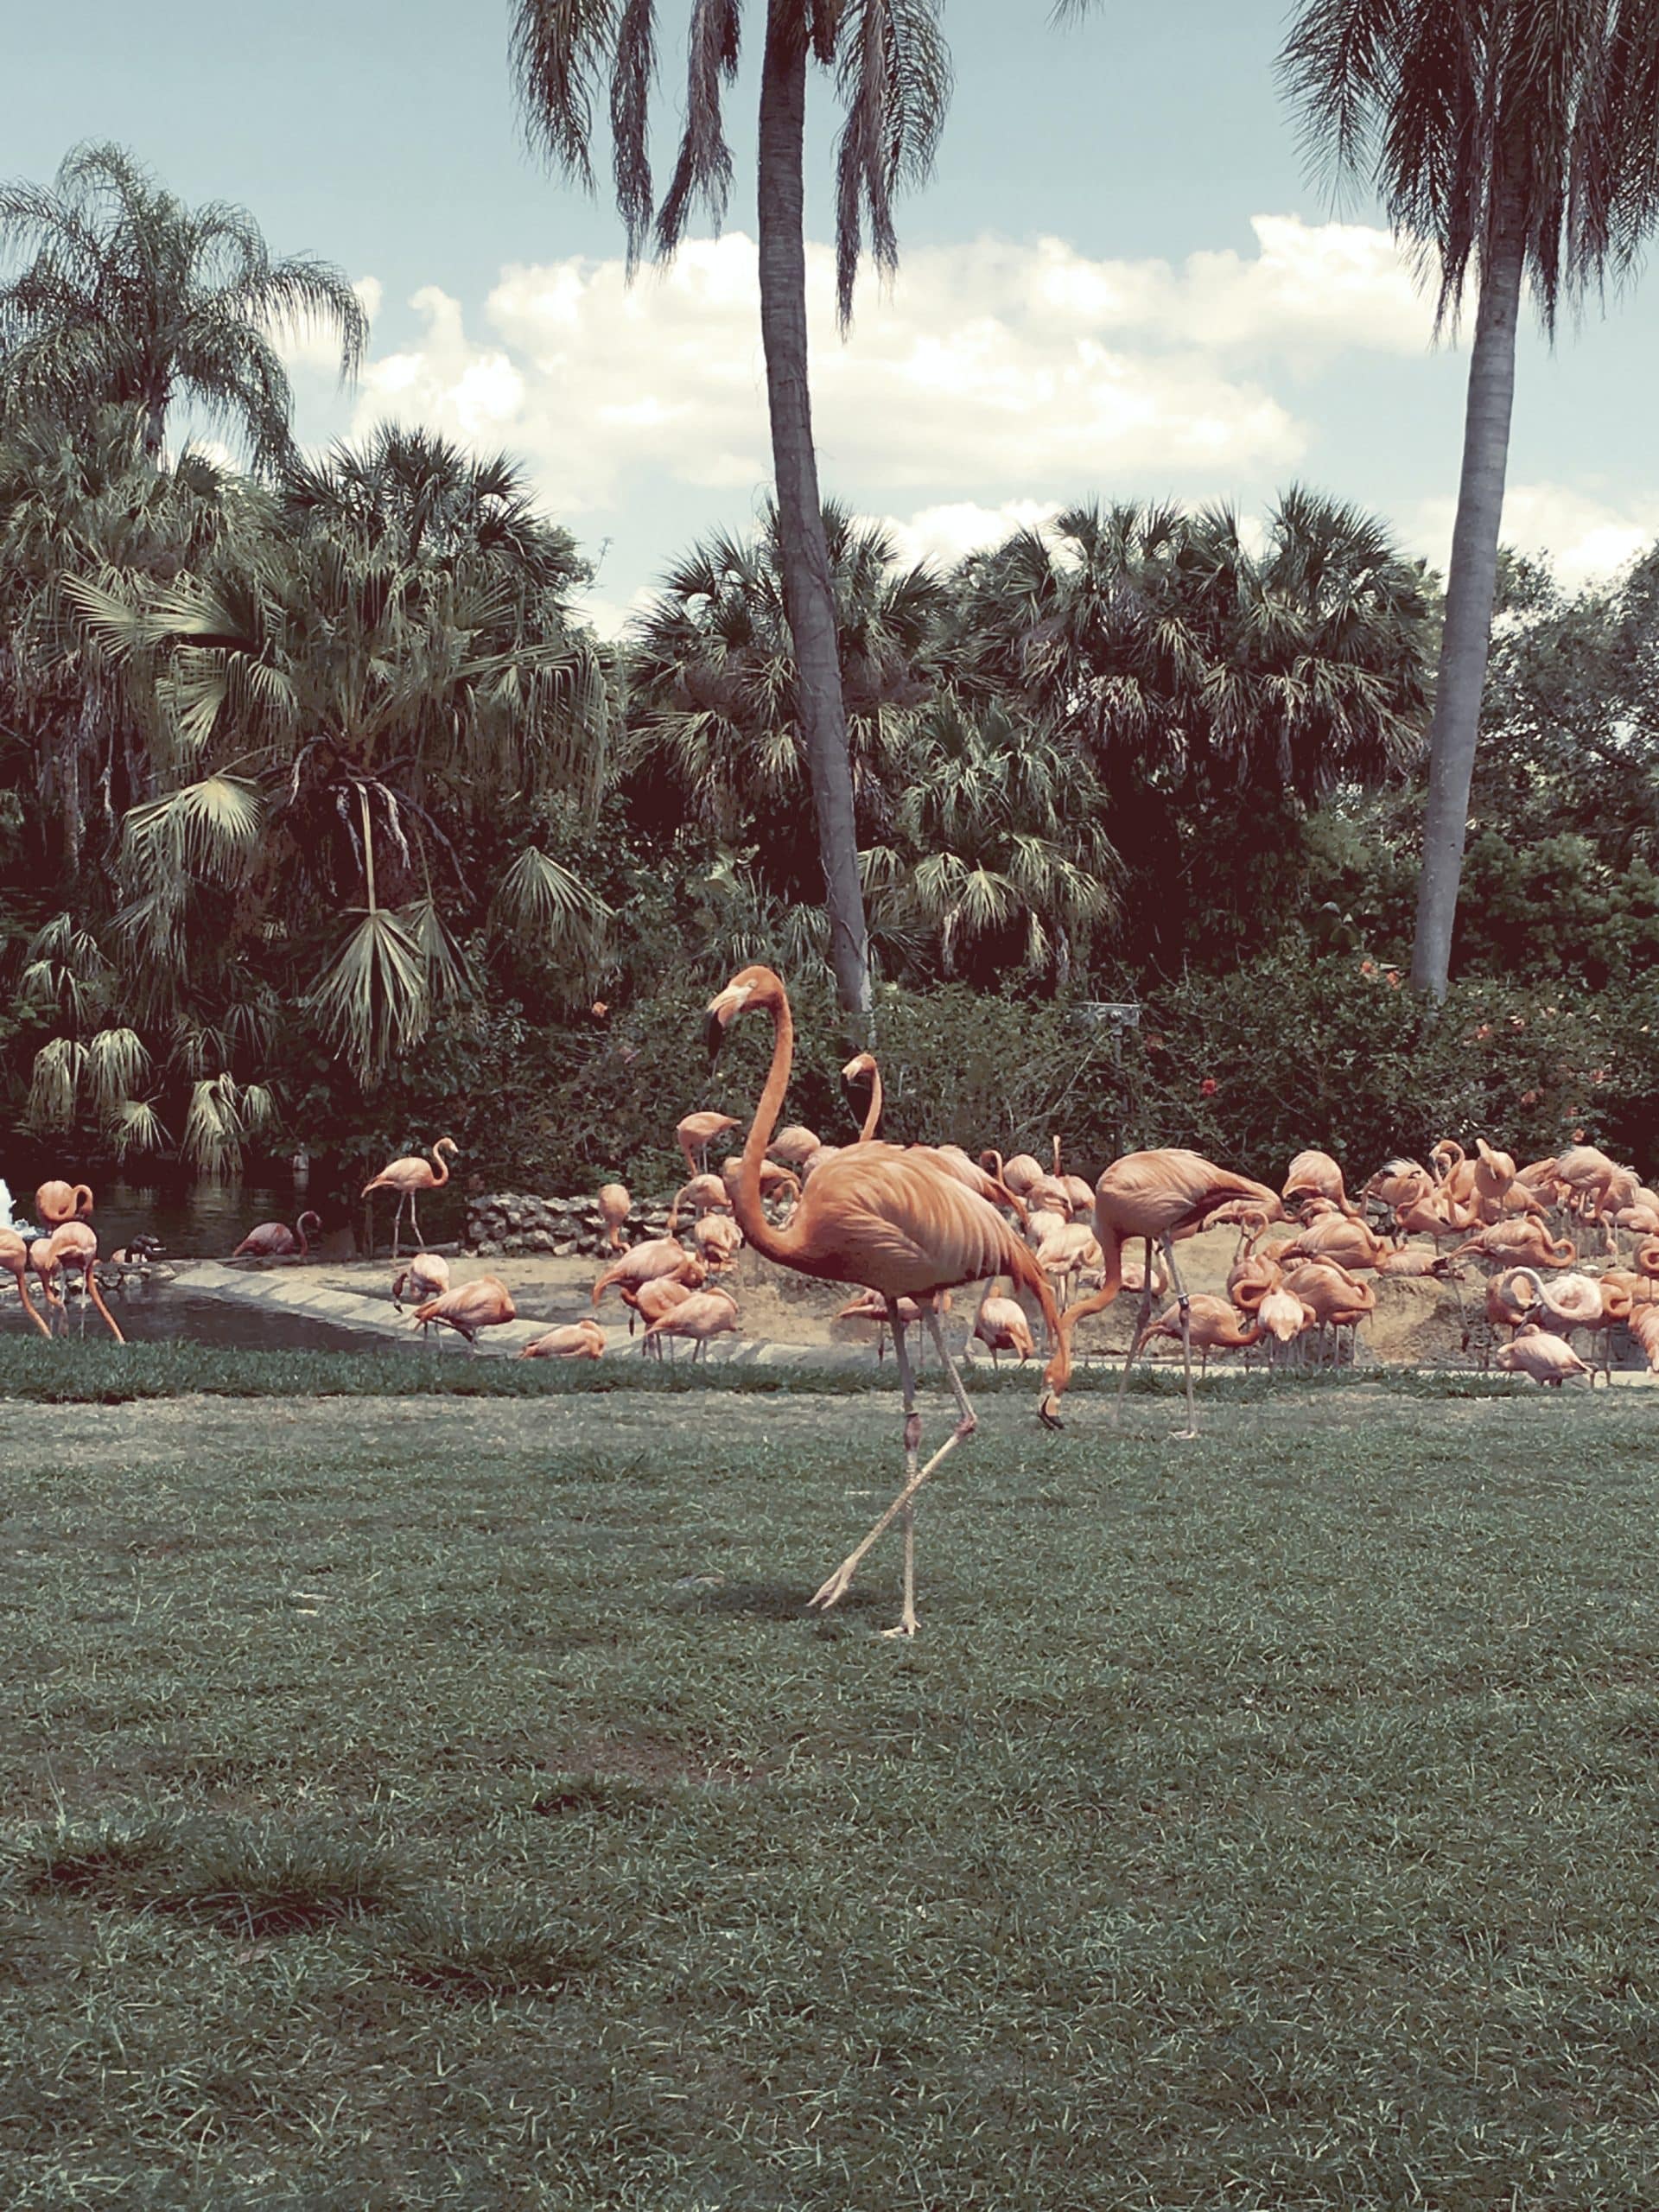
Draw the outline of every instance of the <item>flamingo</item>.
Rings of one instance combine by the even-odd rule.
[[[453,1329],[466,1339],[470,1351],[476,1356],[478,1334],[484,1329],[508,1324],[517,1317],[513,1300],[505,1285],[494,1276],[484,1275],[455,1287],[416,1308],[411,1319],[414,1325],[436,1324]]]
[[[601,1185],[595,1196],[608,1250],[616,1251],[625,1249],[622,1233],[632,1212],[632,1201],[627,1188],[619,1182],[611,1182]]]
[[[117,1343],[125,1343],[124,1337],[98,1288],[95,1270],[98,1251],[98,1236],[84,1221],[73,1219],[57,1227],[48,1241],[52,1272],[79,1268],[85,1294],[101,1315]]]
[[[958,1145],[947,1144],[938,1146],[909,1146],[906,1150],[925,1156],[992,1204],[1009,1207],[1024,1223],[1027,1217],[1025,1203],[1008,1185],[979,1165]],[[855,1056],[841,1071],[842,1083],[850,1100],[857,1087],[868,1087],[868,1097],[857,1143],[875,1141],[884,1110],[884,1089],[876,1056],[866,1052]]]
[[[405,1292],[410,1303],[424,1303],[442,1296],[450,1287],[450,1271],[448,1260],[440,1255],[423,1252],[414,1255],[392,1277],[391,1296],[396,1310],[402,1314]],[[423,1344],[429,1339],[431,1326],[423,1328]]]
[[[604,1332],[598,1324],[588,1317],[573,1325],[552,1328],[522,1350],[518,1358],[596,1359],[602,1356],[605,1345]]]
[[[1063,1187],[1072,1218],[1084,1220],[1092,1219],[1094,1195],[1094,1186],[1083,1177],[1063,1172],[1061,1161],[1061,1140],[1058,1134],[1052,1138],[1052,1179]]]
[[[1264,1332],[1261,1317],[1246,1325],[1227,1299],[1206,1294],[1192,1294],[1186,1301],[1185,1316],[1181,1301],[1173,1302],[1158,1320],[1149,1325],[1141,1336],[1142,1347],[1154,1338],[1164,1337],[1179,1344],[1188,1341],[1200,1350],[1202,1372],[1206,1372],[1209,1350],[1245,1349],[1257,1343]]]
[[[1095,1224],[1104,1264],[1101,1287],[1067,1313],[1068,1333],[1077,1319],[1110,1306],[1123,1286],[1122,1247],[1127,1241],[1141,1240],[1146,1257],[1141,1306],[1121,1381],[1113,1420],[1119,1419],[1130,1368],[1153,1309],[1154,1245],[1160,1247],[1182,1312],[1190,1303],[1174,1261],[1173,1241],[1198,1233],[1218,1209],[1240,1199],[1262,1209],[1268,1221],[1285,1217],[1281,1198],[1266,1186],[1217,1166],[1197,1154],[1180,1148],[1164,1148],[1125,1154],[1105,1169],[1096,1187]],[[1198,1433],[1189,1343],[1183,1340],[1189,1439]]]
[[[774,970],[753,965],[740,971],[709,1006],[706,1032],[711,1052],[717,1051],[734,1020],[753,1007],[769,1014],[774,1035],[771,1065],[746,1141],[735,1195],[737,1218],[747,1241],[767,1260],[821,1280],[867,1286],[888,1300],[913,1297],[943,1364],[959,1415],[955,1428],[925,1465],[917,1467],[921,1430],[903,1321],[894,1318],[893,1331],[904,1410],[905,1483],[892,1503],[810,1602],[826,1610],[842,1598],[864,1556],[896,1518],[902,1521],[905,1536],[904,1605],[893,1634],[915,1635],[913,1500],[950,1452],[974,1433],[977,1422],[944,1338],[935,1300],[947,1288],[1007,1274],[1036,1294],[1054,1345],[1038,1412],[1046,1423],[1057,1426],[1058,1401],[1070,1375],[1069,1344],[1047,1281],[1008,1223],[991,1206],[925,1154],[876,1142],[849,1147],[814,1172],[786,1228],[774,1229],[760,1205],[760,1167],[785,1094],[793,1053],[793,1026],[786,990]]]
[[[833,1319],[876,1324],[875,1341],[879,1364],[884,1361],[887,1334],[895,1319],[905,1328],[921,1324],[925,1310],[913,1298],[903,1297],[889,1301],[880,1292],[867,1289],[836,1312]],[[935,1309],[941,1316],[950,1311],[950,1294],[947,1290],[940,1294]],[[918,1370],[924,1364],[918,1344]]]
[[[697,1255],[710,1272],[723,1271],[734,1265],[743,1242],[741,1230],[730,1215],[712,1212],[700,1217],[692,1227],[691,1236]]]
[[[1281,1194],[1285,1209],[1292,1210],[1311,1196],[1328,1200],[1342,1213],[1357,1220],[1359,1212],[1348,1199],[1340,1166],[1330,1154],[1315,1149],[1300,1152],[1292,1161]]]
[[[729,1214],[731,1207],[730,1193],[725,1182],[719,1174],[703,1173],[695,1177],[679,1190],[673,1201],[665,1231],[671,1237],[676,1231],[682,1206],[689,1205],[697,1219],[713,1210]]]
[[[1579,1251],[1571,1239],[1552,1239],[1544,1222],[1535,1216],[1510,1217],[1485,1226],[1454,1250],[1453,1260],[1472,1255],[1498,1260],[1507,1265],[1521,1265],[1556,1269],[1572,1267],[1577,1261]]]
[[[810,1158],[800,1176],[767,1159],[761,1161],[760,1168],[760,1188],[763,1201],[772,1201],[785,1196],[792,1204],[799,1199],[805,1176],[836,1155],[840,1147],[822,1147]],[[729,1198],[734,1196],[741,1170],[741,1156],[734,1154],[722,1162],[719,1175]]]
[[[458,1155],[460,1148],[451,1137],[441,1137],[432,1147],[432,1161],[413,1155],[395,1159],[365,1186],[360,1195],[366,1198],[378,1189],[390,1189],[399,1193],[395,1219],[392,1257],[395,1262],[398,1255],[400,1230],[404,1209],[407,1205],[417,1246],[423,1241],[418,1221],[416,1201],[419,1192],[442,1187],[449,1180],[449,1164],[442,1154]]]
[[[1659,1372],[1659,1302],[1648,1300],[1636,1301],[1627,1319],[1627,1325],[1632,1337],[1641,1347],[1647,1358],[1650,1372]]]
[[[997,1366],[999,1351],[1006,1351],[1016,1355],[1021,1364],[1033,1356],[1035,1348],[1028,1321],[1023,1309],[1014,1298],[996,1294],[998,1277],[987,1283],[977,1313],[970,1340],[976,1339],[990,1349],[994,1367]]]
[[[878,1137],[884,1109],[884,1091],[879,1065],[874,1054],[863,1051],[849,1060],[841,1070],[841,1080],[850,1103],[856,1109],[855,1093],[862,1087],[868,1094],[857,1142],[872,1142]]]
[[[648,1325],[645,1333],[646,1343],[666,1337],[688,1338],[694,1343],[693,1362],[706,1356],[707,1344],[713,1337],[721,1333],[735,1333],[739,1321],[736,1300],[725,1292],[704,1290],[688,1296]]]
[[[293,1229],[276,1221],[260,1224],[250,1232],[235,1249],[231,1257],[258,1257],[296,1256],[304,1261],[310,1250],[306,1224],[309,1223],[318,1231],[322,1225],[319,1216],[313,1211],[302,1213]]]
[[[691,1288],[701,1288],[707,1272],[702,1262],[687,1251],[676,1239],[665,1237],[647,1240],[630,1249],[600,1274],[592,1289],[591,1303],[596,1309],[607,1287],[616,1285],[624,1292],[637,1291],[645,1283],[673,1278]]]
[[[57,1314],[67,1312],[60,1281],[60,1262],[48,1236],[36,1236],[29,1244],[29,1263],[38,1281],[47,1313],[49,1334],[55,1334]]]
[[[790,1125],[776,1134],[768,1149],[772,1156],[786,1168],[801,1173],[823,1145],[816,1132],[802,1125]]]
[[[1330,1258],[1351,1271],[1380,1269],[1392,1248],[1376,1236],[1362,1220],[1332,1210],[1313,1219],[1296,1236],[1275,1248],[1272,1256],[1281,1267],[1298,1258]]]
[[[701,1111],[685,1116],[677,1123],[675,1135],[686,1163],[688,1178],[706,1171],[708,1147],[716,1136],[740,1125],[735,1117],[710,1111]]]
[[[1331,1259],[1298,1261],[1284,1273],[1284,1288],[1310,1310],[1320,1328],[1331,1327],[1336,1338],[1339,1353],[1339,1332],[1345,1327],[1357,1332],[1359,1324],[1376,1308],[1376,1293],[1373,1286],[1362,1281]]]
[[[27,1274],[29,1262],[29,1248],[23,1237],[10,1228],[0,1230],[0,1268],[12,1274],[23,1308],[40,1333],[51,1337],[52,1331],[32,1301],[28,1288]]]
[[[1525,1373],[1541,1385],[1559,1389],[1566,1379],[1580,1375],[1593,1375],[1583,1359],[1564,1339],[1529,1322],[1497,1354],[1496,1363],[1502,1371]]]
[[[62,1180],[48,1180],[37,1188],[35,1202],[37,1218],[48,1234],[71,1220],[86,1220],[93,1211],[94,1200],[92,1190],[84,1184],[71,1185]]]
[[[619,1292],[629,1311],[629,1332],[632,1337],[636,1316],[644,1319],[648,1325],[658,1320],[695,1294],[692,1285],[672,1276],[645,1281],[636,1289],[624,1286]],[[641,1353],[661,1357],[661,1343],[651,1345],[642,1341]]]
[[[1015,1154],[1005,1162],[1000,1154],[993,1150],[987,1150],[981,1153],[979,1164],[993,1179],[1023,1200],[1032,1185],[1041,1179],[1045,1173],[1040,1162],[1029,1154]]]
[[[1316,1317],[1312,1309],[1279,1281],[1265,1290],[1255,1311],[1262,1332],[1272,1338],[1281,1357],[1287,1353],[1289,1345],[1316,1324]]]

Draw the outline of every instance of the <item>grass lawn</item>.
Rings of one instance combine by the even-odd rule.
[[[1647,1393],[1447,1398],[1350,1389],[1221,1396],[1197,1446],[1173,1443],[1174,1400],[1138,1395],[1116,1439],[1101,1397],[1080,1395],[1063,1436],[1038,1429],[1034,1377],[997,1394],[919,1516],[921,1638],[898,1647],[872,1635],[897,1614],[896,1536],[825,1623],[801,1606],[896,1486],[898,1421],[876,1395],[677,1391],[0,1405],[7,1710],[0,1742],[0,2165],[8,2208],[638,2208],[638,2212],[1152,2212],[1152,2208],[1639,2208],[1659,2200],[1659,1408]]]

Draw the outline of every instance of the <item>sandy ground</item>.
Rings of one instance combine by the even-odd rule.
[[[850,1290],[789,1274],[745,1251],[729,1273],[714,1280],[738,1300],[742,1336],[789,1345],[874,1344],[876,1332],[868,1325],[835,1320],[836,1310],[854,1294]],[[1361,1355],[1388,1364],[1437,1365],[1462,1361],[1465,1309],[1480,1329],[1483,1284],[1473,1276],[1457,1289],[1427,1279],[1377,1278],[1378,1308],[1363,1333]],[[461,1256],[451,1259],[452,1281],[460,1283],[487,1273],[506,1282],[522,1316],[553,1324],[570,1320],[590,1310],[589,1294],[601,1269],[594,1261],[533,1255],[484,1258]],[[1187,1289],[1224,1294],[1236,1247],[1235,1231],[1222,1228],[1181,1244],[1177,1255]],[[1080,1353],[1124,1350],[1138,1308],[1139,1298],[1127,1293],[1106,1313],[1079,1325],[1076,1347]],[[390,1289],[391,1262],[324,1262],[306,1270],[328,1287],[359,1295]],[[956,1294],[950,1334],[953,1345],[969,1332],[977,1296],[971,1287]],[[603,1309],[609,1319],[620,1318],[620,1304],[613,1290],[607,1294]],[[1159,1346],[1161,1356],[1179,1357],[1177,1347]]]

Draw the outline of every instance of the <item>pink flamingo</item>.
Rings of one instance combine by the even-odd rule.
[[[601,1358],[605,1348],[604,1332],[597,1323],[587,1317],[573,1325],[554,1327],[526,1346],[518,1354],[518,1359],[550,1358],[569,1360]]]
[[[423,1242],[419,1225],[416,1202],[419,1192],[442,1187],[449,1180],[449,1163],[443,1154],[458,1155],[460,1147],[448,1136],[438,1139],[432,1147],[432,1160],[412,1155],[395,1159],[365,1186],[360,1195],[365,1198],[378,1189],[390,1189],[398,1192],[398,1204],[395,1218],[392,1257],[395,1262],[399,1253],[399,1236],[404,1209],[408,1207],[417,1246]]]
[[[476,1355],[478,1336],[483,1329],[506,1325],[517,1317],[512,1294],[499,1278],[486,1274],[452,1289],[416,1308],[412,1317],[412,1325],[437,1324],[454,1330],[467,1340],[470,1351]]]
[[[311,1249],[307,1232],[307,1223],[318,1231],[321,1226],[320,1217],[314,1211],[302,1212],[293,1229],[276,1221],[260,1224],[250,1232],[235,1249],[231,1257],[260,1257],[296,1256],[304,1261]]]
[[[33,1303],[29,1292],[27,1277],[29,1262],[29,1247],[21,1235],[10,1229],[0,1230],[0,1268],[12,1274],[23,1307],[36,1329],[49,1337],[53,1332]]]

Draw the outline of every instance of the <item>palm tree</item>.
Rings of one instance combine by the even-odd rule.
[[[1232,921],[1217,868],[1216,829],[1228,829],[1226,866],[1294,837],[1298,817],[1341,787],[1397,775],[1417,754],[1425,698],[1425,644],[1431,614],[1423,577],[1372,518],[1295,487],[1268,513],[1261,544],[1247,543],[1231,511],[1123,505],[1070,510],[1046,533],[1026,531],[965,563],[958,576],[957,626],[949,656],[963,696],[988,705],[1001,702],[1067,745],[1099,780],[1112,842],[1136,881],[1120,905],[1145,958],[1185,949],[1183,880],[1201,880],[1207,932]]]
[[[441,564],[473,556],[537,590],[561,595],[589,580],[590,571],[569,532],[538,511],[524,467],[503,454],[479,456],[423,428],[384,422],[358,447],[338,443],[320,461],[296,456],[283,471],[278,488],[281,517],[290,528],[354,534],[366,545],[411,565],[423,561]]]
[[[491,931],[536,951],[544,971],[576,992],[607,918],[601,901],[542,842],[549,803],[563,794],[591,810],[604,776],[605,683],[590,640],[568,623],[556,593],[528,594],[478,555],[416,565],[318,527],[293,540],[269,535],[161,587],[115,572],[65,584],[85,630],[150,702],[157,794],[126,814],[118,879],[125,902],[114,922],[128,960],[127,998],[152,1026],[203,1020],[203,1007],[248,1002],[273,985],[367,1081],[425,1034],[435,1007],[462,988],[461,936]],[[356,915],[341,934],[336,917],[342,904]]]
[[[1305,0],[1281,55],[1281,70],[1312,156],[1338,179],[1358,178],[1376,187],[1397,234],[1410,241],[1436,284],[1438,327],[1455,322],[1471,285],[1476,296],[1462,466],[1434,707],[1413,969],[1414,986],[1438,999],[1446,992],[1490,639],[1514,384],[1516,329],[1524,286],[1551,335],[1562,296],[1580,300],[1632,266],[1659,211],[1659,8],[1648,0]]]
[[[806,92],[810,62],[835,73],[845,116],[836,162],[838,311],[846,327],[867,230],[877,268],[891,272],[898,259],[892,202],[897,188],[925,176],[943,122],[950,76],[935,0],[766,0],[758,167],[759,279],[785,590],[829,917],[830,959],[842,1012],[862,1020],[870,1007],[868,960],[830,553],[825,541],[810,404],[804,215]],[[722,95],[737,73],[744,0],[690,0],[686,111],[675,171],[658,211],[648,153],[649,93],[655,67],[655,0],[515,0],[513,54],[533,142],[559,169],[590,184],[593,105],[608,87],[616,189],[632,267],[653,239],[658,254],[671,255],[698,200],[718,224],[729,198],[734,164],[724,135]]]
[[[257,521],[264,512],[257,492],[188,449],[168,468],[146,460],[143,410],[131,404],[90,412],[77,428],[46,413],[21,417],[0,430],[0,700],[11,728],[29,747],[35,804],[29,810],[37,880],[75,898],[89,842],[95,863],[107,861],[124,809],[149,796],[147,749],[140,719],[98,642],[70,618],[64,589],[67,577],[113,571],[164,582],[193,566],[224,539]]]
[[[776,508],[769,509],[757,531],[738,538],[721,533],[696,544],[666,575],[662,590],[638,620],[629,645],[629,768],[638,812],[664,827],[688,817],[726,846],[762,845],[761,879],[769,894],[793,903],[813,897],[816,846],[806,830],[810,767],[800,685],[787,613],[782,537]],[[924,566],[900,566],[889,533],[831,503],[823,509],[857,836],[865,847],[886,833],[905,728],[937,687],[940,624],[947,597],[944,583]]]
[[[188,208],[120,147],[87,143],[67,156],[51,188],[19,181],[0,188],[0,238],[16,273],[0,287],[0,391],[8,404],[80,420],[90,405],[133,404],[143,410],[144,448],[152,463],[161,457],[169,408],[186,399],[209,424],[246,440],[256,471],[272,469],[290,454],[291,392],[275,340],[286,331],[321,330],[339,336],[341,378],[355,374],[367,342],[367,316],[340,270],[308,256],[274,260],[251,214],[224,202]]]

